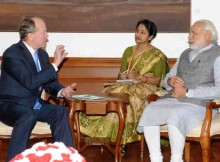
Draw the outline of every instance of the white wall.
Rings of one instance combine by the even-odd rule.
[[[50,56],[53,56],[54,50],[57,44],[65,44],[66,49],[69,53],[68,57],[113,57],[120,58],[123,52],[127,46],[135,45],[134,38],[134,33],[49,33],[49,40],[47,50]],[[188,33],[158,33],[157,37],[153,40],[153,44],[164,52],[169,58],[173,58],[178,57],[183,50],[188,47],[187,39]],[[191,21],[192,23],[200,19],[208,19],[214,22],[216,26],[218,31],[220,32],[220,22],[218,18],[220,14],[220,10],[217,9],[219,0],[192,0],[191,13]],[[12,44],[18,42],[19,38],[18,33],[14,32],[0,32],[0,56],[4,51],[4,50]]]
[[[217,29],[220,35],[220,13],[219,0],[192,0],[192,13],[191,17],[192,23],[200,19],[207,19],[213,22]]]

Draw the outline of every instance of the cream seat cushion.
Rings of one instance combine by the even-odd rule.
[[[32,131],[33,134],[40,134],[38,135],[45,134],[51,134],[50,126],[46,123],[42,122],[37,122],[37,123]],[[13,127],[8,126],[1,122],[0,123],[0,135],[11,135]]]
[[[213,118],[210,131],[210,136],[212,136],[216,134],[220,134],[220,113],[219,113]],[[187,137],[200,137],[200,136],[202,125],[203,122],[202,122],[198,125],[196,126],[198,127],[193,128],[189,133],[188,131]],[[161,132],[168,132],[167,125],[164,125],[159,128],[161,128]]]

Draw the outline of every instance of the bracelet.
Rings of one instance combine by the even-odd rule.
[[[145,76],[146,80],[144,82],[146,83],[148,80],[148,76]]]
[[[142,76],[140,75],[139,75],[138,80],[143,81],[141,80]]]
[[[138,78],[138,80],[139,80],[146,83],[148,81],[148,77],[146,76],[143,77],[147,79],[144,81],[142,81],[142,77],[141,74]]]

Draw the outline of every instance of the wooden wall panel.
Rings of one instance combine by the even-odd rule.
[[[72,84],[70,83],[76,82],[77,84],[77,92],[80,93],[90,93],[97,94],[102,93],[102,91],[104,84],[105,83],[111,80],[115,80],[117,79],[117,75],[119,71],[121,60],[122,59],[114,58],[68,58],[63,64],[60,68],[60,71],[58,72],[59,76],[59,80],[62,84],[67,85]]]
[[[137,21],[144,18],[150,19],[157,24],[159,32],[188,32],[190,25],[190,0],[116,0],[61,0],[11,0],[0,0],[0,31],[16,31],[21,17],[27,15],[34,15],[39,16],[45,19],[49,32],[90,32],[94,33],[107,32],[134,32]]]
[[[70,83],[76,82],[78,86],[77,91],[79,93],[101,94],[105,83],[112,80],[116,80],[119,70],[121,62],[121,58],[68,58],[63,64],[60,68],[59,75],[59,80],[62,84],[67,85],[72,84]],[[171,68],[177,60],[174,58],[169,58],[168,62],[170,67]]]

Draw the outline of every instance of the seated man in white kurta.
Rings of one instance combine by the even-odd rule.
[[[214,25],[209,20],[201,20],[194,23],[191,28],[189,33],[188,40],[190,47],[183,52],[169,73],[168,73],[163,82],[163,86],[168,90],[170,90],[170,94],[146,106],[146,107],[141,117],[137,130],[141,133],[143,132],[149,149],[151,162],[162,162],[163,158],[160,147],[160,125],[167,124],[170,144],[171,148],[171,162],[183,162],[182,158],[186,135],[190,130],[198,125],[205,117],[205,103],[210,100],[220,96],[220,48],[217,44],[218,34]],[[214,111],[213,116],[218,112]]]

